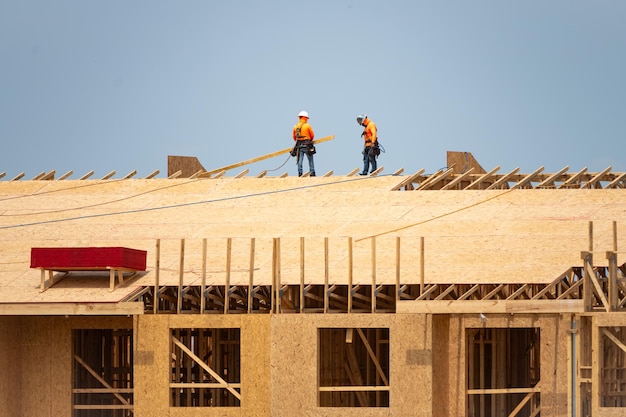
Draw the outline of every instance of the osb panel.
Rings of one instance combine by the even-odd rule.
[[[1,372],[0,384],[4,384],[5,376],[20,375],[10,381],[11,389],[1,389],[0,396],[13,392],[9,401],[3,401],[0,410],[0,416],[5,417],[26,416],[65,417],[71,415],[72,387],[71,373],[73,360],[72,355],[72,328],[131,328],[133,320],[125,317],[102,318],[98,317],[69,318],[61,317],[34,317],[13,318],[12,330],[9,334],[15,335],[11,339],[17,349],[7,356],[2,352],[0,361],[7,361]],[[2,337],[0,344],[4,350],[6,337]],[[4,316],[0,322],[6,323]]]
[[[200,417],[270,417],[270,388],[269,384],[270,346],[270,315],[144,315],[136,317],[137,331],[140,336],[137,343],[135,365],[135,415],[139,417],[143,416]],[[200,408],[186,407],[169,407],[169,369],[170,365],[169,352],[169,335],[172,328],[241,328],[241,390],[242,396],[241,407],[204,407]]]
[[[19,365],[22,361],[22,346],[20,345],[21,327],[21,319],[16,317],[0,317],[0,351],[0,385],[0,417],[14,417],[20,415],[20,408],[22,401],[22,374]]]
[[[168,155],[168,177],[181,170],[181,177],[187,178],[196,173],[200,171],[206,171],[202,165],[196,157],[182,156],[174,156]]]
[[[461,174],[467,172],[470,168],[474,168],[473,173],[478,174],[483,174],[487,172],[483,168],[476,160],[470,152],[463,152],[447,151],[447,167],[452,167],[454,174]]]
[[[200,285],[202,274],[202,241],[207,238],[206,283],[223,286],[227,275],[226,252],[227,238],[232,238],[230,273],[231,286],[248,284],[251,238],[255,238],[254,284],[269,285],[272,277],[273,238],[280,238],[281,283],[300,283],[300,237],[305,237],[305,284],[323,284],[325,261],[329,266],[329,284],[346,284],[349,276],[348,239],[353,239],[353,283],[372,283],[372,239],[376,238],[376,284],[395,284],[395,238],[401,237],[401,284],[420,283],[420,237],[425,237],[424,283],[549,283],[572,266],[581,266],[580,251],[589,249],[588,224],[594,221],[594,264],[606,265],[605,251],[612,249],[612,222],[616,220],[619,233],[626,225],[626,214],[622,208],[626,190],[393,191],[388,191],[405,178],[397,175],[371,178],[333,177],[291,178],[151,179],[95,181],[30,181],[0,182],[0,250],[3,254],[3,266],[0,271],[0,302],[118,302],[142,285],[154,285],[156,274],[156,240],[161,239],[160,285],[178,285],[181,269],[183,285]],[[52,288],[40,293],[40,271],[29,268],[30,248],[37,246],[123,246],[148,251],[147,272],[109,292],[107,274],[97,277],[75,272]],[[618,233],[618,249],[626,246],[626,234]],[[328,238],[329,257],[325,258],[324,238]],[[184,254],[180,240],[185,239]],[[617,263],[625,262],[623,253]]]
[[[568,339],[572,336],[567,332],[571,325],[569,316],[553,315],[521,315],[487,315],[487,321],[483,323],[479,317],[450,315],[448,326],[450,342],[447,346],[448,363],[446,372],[448,377],[447,392],[441,395],[442,401],[447,402],[448,411],[444,414],[432,414],[436,416],[465,417],[467,399],[465,394],[467,389],[466,360],[466,329],[475,328],[540,328],[541,382],[541,414],[556,417],[566,417],[568,410],[568,369],[569,365]],[[445,324],[441,322],[437,325],[440,330],[445,330]],[[435,374],[433,378],[438,378],[439,374]],[[437,339],[441,340],[443,336],[438,336]],[[446,320],[449,318],[440,318],[439,320]]]
[[[431,317],[424,315],[354,315],[274,315],[270,318],[272,323],[271,338],[271,375],[270,380],[272,389],[270,400],[272,407],[271,413],[272,417],[303,416],[357,416],[362,417],[392,415],[432,416],[432,364]],[[377,327],[389,328],[390,336],[390,408],[344,408],[318,407],[317,375],[318,329],[327,327],[348,328],[358,328]]]

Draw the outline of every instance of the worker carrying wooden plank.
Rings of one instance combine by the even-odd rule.
[[[292,136],[295,143],[291,155],[296,157],[298,176],[302,176],[303,172],[303,161],[305,154],[308,161],[310,177],[316,176],[314,165],[314,154],[317,152],[313,143],[314,137],[314,132],[311,126],[308,122],[309,116],[307,111],[301,111],[298,115],[299,120],[292,130]]]

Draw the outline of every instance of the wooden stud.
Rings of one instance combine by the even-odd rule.
[[[371,285],[371,312],[374,313],[376,312],[376,253],[376,238],[375,236],[371,238],[371,276],[372,280]]]
[[[226,264],[224,294],[224,312],[226,315],[229,311],[230,286],[231,270],[232,246],[232,238],[227,238],[226,257]]]
[[[159,282],[160,272],[160,239],[156,239],[155,258],[155,278],[153,299],[153,313],[156,314],[158,313],[158,309],[160,294]]]
[[[254,274],[255,252],[255,238],[253,237],[250,241],[250,250],[249,273],[249,277],[248,300],[248,313],[252,312],[253,303],[254,285]]]
[[[177,304],[177,313],[180,314],[182,309],[183,293],[183,288],[184,266],[185,239],[180,239],[180,246],[179,269],[179,281],[178,285]]]
[[[348,240],[348,303],[347,312],[350,313],[352,312],[352,307],[353,285],[353,244],[352,237],[349,237]]]
[[[200,312],[202,315],[205,311],[206,303],[206,298],[205,294],[206,288],[207,259],[207,240],[205,237],[202,241],[202,267],[200,299]]]

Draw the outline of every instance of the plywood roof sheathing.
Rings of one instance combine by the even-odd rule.
[[[80,178],[78,179],[81,180],[85,180],[92,176],[95,173],[93,172],[95,171],[91,170]]]

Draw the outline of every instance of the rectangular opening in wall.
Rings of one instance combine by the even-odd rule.
[[[626,327],[621,327],[613,326],[611,327],[600,327],[599,329],[601,340],[601,345],[599,351],[601,355],[600,407],[626,407]]]
[[[468,416],[494,417],[505,415],[514,415],[518,417],[527,417],[540,415],[540,328],[479,328],[481,329],[466,329],[467,341],[467,386]]]
[[[318,332],[318,375],[319,407],[389,407],[389,328],[320,328]]]
[[[171,329],[170,340],[171,365],[170,394],[171,407],[239,407],[241,399],[240,360],[240,328],[192,329]]]
[[[72,417],[128,417],[133,415],[133,344],[132,329],[74,329],[72,335],[73,341],[72,394]]]

